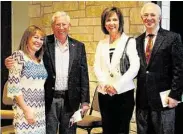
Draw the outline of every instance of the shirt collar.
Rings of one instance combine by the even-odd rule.
[[[146,30],[146,38],[148,34],[154,34],[154,36],[157,36],[158,31],[160,27],[158,25],[155,30],[151,33],[148,33]]]
[[[62,45],[68,48],[68,43],[69,45],[68,40],[68,36],[64,44],[62,44],[55,36],[55,39],[56,45],[60,47],[59,45]]]

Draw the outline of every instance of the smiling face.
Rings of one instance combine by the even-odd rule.
[[[34,53],[38,51],[39,49],[40,51],[40,47],[41,48],[43,44],[44,38],[41,32],[40,31],[36,31],[36,33],[32,36],[30,36],[28,40],[27,45],[29,52],[34,52]]]
[[[117,35],[119,32],[119,19],[116,13],[111,14],[110,16],[106,17],[105,23],[105,27],[106,29],[109,33],[109,35]]]
[[[53,24],[52,25],[52,29],[54,34],[57,39],[61,41],[66,39],[69,31],[70,29],[70,23],[68,21],[66,16],[61,16],[56,18],[55,19],[55,20]]]
[[[160,14],[159,14],[156,6],[151,4],[152,5],[149,5],[145,7],[144,6],[143,12],[141,17],[143,22],[145,26],[147,31],[152,31],[156,29],[157,27],[158,26],[159,26],[160,21],[161,17],[160,19]]]

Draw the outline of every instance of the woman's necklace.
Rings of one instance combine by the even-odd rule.
[[[121,34],[117,34],[117,36],[116,34],[113,38],[111,34],[110,38],[110,44],[114,43],[115,41],[119,39]]]
[[[38,60],[36,56],[32,56],[29,54],[26,55],[33,61],[38,62]]]
[[[34,52],[31,52],[27,44],[27,56],[33,61],[38,63],[39,61],[37,57],[36,57]]]

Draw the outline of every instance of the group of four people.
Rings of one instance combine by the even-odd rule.
[[[106,8],[101,15],[101,27],[103,32],[109,36],[99,42],[96,51],[94,66],[94,70],[98,80],[99,102],[102,120],[103,134],[129,134],[130,122],[134,108],[134,92],[135,86],[133,79],[137,77],[136,108],[137,134],[174,134],[175,109],[181,96],[183,88],[181,81],[183,76],[183,46],[181,40],[180,35],[160,28],[161,14],[161,10],[159,6],[153,3],[146,3],[141,10],[141,18],[147,31],[135,39],[131,38],[127,44],[128,37],[124,32],[124,18],[119,8],[115,7]],[[29,26],[23,34],[19,50],[14,52],[11,57],[8,57],[4,62],[9,69],[8,88],[8,96],[14,100],[13,109],[15,113],[14,121],[15,131],[18,134],[27,133],[40,134],[56,134],[58,129],[60,134],[76,134],[76,124],[70,126],[69,122],[72,115],[80,106],[84,114],[89,108],[89,82],[86,55],[84,44],[68,36],[70,28],[70,17],[64,12],[57,12],[53,15],[51,26],[54,33],[45,37],[44,32],[36,26]],[[128,70],[123,74],[121,74],[120,63],[120,59],[127,43],[126,53],[128,57],[130,65]],[[160,96],[160,92],[172,89],[167,97],[168,107],[163,108]]]

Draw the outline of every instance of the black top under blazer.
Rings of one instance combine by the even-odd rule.
[[[137,38],[136,37],[138,56],[139,54],[140,60],[140,69],[137,78],[137,95],[136,102],[137,108],[145,108],[149,107],[153,110],[161,110],[163,109],[159,93],[166,90],[171,89],[170,95],[168,96],[177,100],[180,100],[183,88],[183,44],[182,44],[180,35],[160,28],[157,35],[154,45],[149,63],[148,65],[146,62],[144,48],[145,37],[145,33],[144,33]]]
[[[78,110],[80,103],[84,103],[84,102],[88,103],[90,102],[89,91],[89,85],[88,70],[86,56],[85,48],[84,44],[76,40],[69,37],[68,36],[69,48],[69,62],[68,81],[68,100],[73,112],[77,110]],[[53,99],[53,95],[55,88],[56,71],[55,70],[55,40],[54,35],[50,35],[46,37],[46,41],[45,52],[43,58],[45,67],[48,73],[48,77],[45,83],[45,95],[46,111],[49,111]]]

